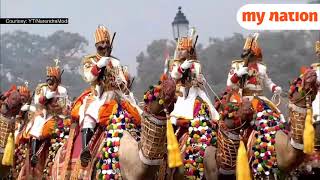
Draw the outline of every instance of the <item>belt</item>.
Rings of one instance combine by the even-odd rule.
[[[242,96],[255,96],[253,95],[259,96],[263,96],[263,90],[257,90],[243,89]]]

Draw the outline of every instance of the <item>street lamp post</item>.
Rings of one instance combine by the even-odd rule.
[[[189,21],[187,20],[185,15],[181,11],[181,7],[179,7],[176,15],[173,22],[172,23],[173,32],[173,36],[176,41],[181,37],[186,37],[188,33],[189,25]]]

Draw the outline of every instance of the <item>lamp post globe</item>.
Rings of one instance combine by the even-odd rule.
[[[181,7],[178,7],[178,11],[175,17],[173,23],[172,21],[173,36],[176,41],[181,37],[186,37],[188,33],[189,26],[189,22],[184,14],[181,10]]]

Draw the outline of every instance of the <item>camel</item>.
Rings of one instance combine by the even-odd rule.
[[[18,89],[14,86],[8,91],[5,94],[1,95],[0,106],[1,108],[0,119],[1,134],[0,139],[0,162],[2,162],[3,154],[4,156],[4,151],[9,139],[9,135],[11,138],[12,143],[13,147],[10,148],[14,148],[14,137],[15,125],[16,117],[20,112],[20,110],[23,104],[27,102],[30,97],[27,97],[30,95],[20,93]],[[11,165],[7,164],[3,165],[4,164],[0,163],[0,179],[8,177],[10,173],[10,171]]]
[[[136,132],[137,126],[131,129],[125,129],[123,132],[118,151],[121,174],[122,179],[137,179],[154,178],[159,170],[160,164],[166,151],[165,141],[166,136],[165,125],[166,114],[163,112],[163,108],[158,108],[155,102],[144,106],[144,110],[142,114],[141,129],[141,141],[136,140],[140,138],[139,132]],[[99,154],[104,148],[107,137],[103,127],[98,127],[89,144],[90,150],[92,154],[92,158],[87,167],[82,167],[79,158],[81,146],[81,135],[79,135],[79,125],[75,125],[71,127],[70,134],[68,141],[64,146],[60,148],[55,159],[55,162],[51,171],[51,177],[54,179],[84,179],[97,178],[101,177],[101,172],[95,167],[99,161]],[[173,100],[171,99],[174,95],[175,91],[175,85],[173,81],[163,81],[164,86],[167,86],[166,91],[162,90],[166,88],[161,88],[160,94],[163,94],[164,100],[163,105],[168,104],[173,105]],[[161,129],[163,130],[160,132],[155,132],[154,138],[158,138],[158,144],[151,144],[146,138],[146,125],[148,123],[158,127],[156,130]],[[117,104],[127,112],[127,109],[122,104],[121,97],[117,96],[115,103]],[[152,157],[144,150],[150,150],[153,148],[158,149]],[[158,118],[154,118],[151,114],[155,115]],[[128,121],[127,124],[131,124],[133,123]],[[132,114],[137,112],[130,111]],[[150,157],[155,159],[147,159]],[[167,108],[172,109],[172,106]],[[155,122],[159,124],[154,124]],[[116,178],[121,178],[117,176]]]
[[[274,176],[272,172],[261,169],[260,158],[262,153],[256,148],[260,137],[264,138],[268,136],[265,132],[259,120],[261,114],[259,108],[253,106],[257,103],[269,108],[269,113],[275,113],[277,123],[274,125],[270,125],[270,127],[275,129],[269,129],[269,132],[273,131],[274,147],[273,151],[267,151],[270,152],[274,152],[275,165],[282,171],[288,173],[298,166],[303,161],[305,154],[303,151],[303,133],[307,111],[306,107],[310,106],[315,97],[317,92],[316,75],[313,70],[307,70],[301,78],[294,81],[292,88],[296,88],[297,84],[302,82],[303,86],[299,87],[306,93],[302,94],[296,91],[292,91],[289,97],[289,107],[290,130],[287,134],[283,123],[285,123],[284,119],[276,107],[273,107],[271,103],[266,100],[255,97],[254,99],[255,103],[248,104],[247,100],[244,99],[242,104],[237,104],[240,108],[237,112],[241,118],[240,124],[235,125],[232,120],[227,118],[220,121],[222,125],[219,125],[218,136],[218,143],[216,159],[212,158],[212,161],[216,160],[219,172],[215,171],[210,174],[218,178],[218,174],[234,175],[235,171],[237,149],[239,148],[240,136],[246,142],[248,147],[250,164],[253,175],[256,178],[262,178],[268,176],[272,179]],[[254,128],[255,126],[262,129],[258,129]],[[259,130],[262,132],[259,134]],[[267,139],[265,142],[269,142]],[[228,148],[228,152],[225,148]],[[254,116],[251,115],[253,112]],[[210,179],[210,177],[205,178]]]
[[[183,160],[184,165],[178,168],[169,169],[167,164],[166,135],[166,122],[168,115],[173,109],[174,102],[176,101],[175,92],[176,86],[173,79],[167,79],[160,83],[160,92],[158,98],[145,98],[146,104],[144,110],[144,117],[142,121],[142,128],[140,145],[131,137],[129,133],[124,134],[120,144],[125,143],[126,146],[120,146],[120,159],[121,169],[124,179],[134,180],[145,179],[184,179],[187,177],[196,175],[200,177],[204,177],[206,173],[209,178],[212,172],[211,169],[216,171],[216,166],[215,161],[210,161],[215,154],[215,149],[210,145],[211,137],[211,133],[205,134],[210,137],[209,141],[202,136],[197,143],[191,138],[190,134],[201,133],[196,131],[198,126],[191,126],[196,123],[197,118],[203,118],[203,123],[211,123],[205,119],[209,117],[207,105],[200,100],[197,100],[195,104],[194,119],[190,121],[182,120],[184,119],[178,120],[176,134],[179,140],[180,150]],[[195,174],[190,174],[195,171],[190,166],[190,162],[196,163],[200,165],[198,168],[203,170],[196,170]],[[152,88],[144,96],[153,96],[156,88]],[[215,130],[211,126],[207,130],[211,132]],[[203,147],[199,141],[209,144]],[[200,146],[205,148],[203,151],[196,148]],[[203,160],[207,167],[202,165]],[[195,158],[198,162],[191,161]],[[126,156],[121,156],[123,154]]]
[[[166,154],[167,153],[166,140],[166,127],[167,113],[172,111],[175,100],[176,85],[173,79],[165,79],[148,91],[155,91],[154,88],[158,88],[158,96],[145,104],[141,118],[141,137],[140,141],[137,140],[140,136],[134,132],[134,128],[124,130],[120,142],[118,152],[119,156],[120,170],[119,175],[112,177],[131,180],[146,179],[168,179],[172,178],[177,179],[184,179],[185,176],[184,167],[168,170]],[[79,127],[70,130],[70,136],[67,143],[59,149],[51,173],[52,179],[80,179],[103,178],[111,176],[101,175],[101,170],[97,169],[99,162],[101,162],[99,153],[105,148],[104,143],[106,140],[106,136],[102,127],[98,127],[89,145],[93,157],[87,167],[82,167],[79,159],[79,155],[81,147],[81,136],[79,136]],[[181,152],[185,153],[187,147],[186,145],[189,137],[186,132],[188,132],[188,127],[178,132],[180,138]],[[215,153],[215,149],[207,146],[204,156],[208,159],[212,157]],[[188,126],[190,122],[178,121],[178,126]],[[199,101],[199,108],[197,114],[201,109],[201,107],[207,107]],[[212,169],[211,167],[216,167],[214,162],[210,164],[206,169]],[[212,172],[204,169],[204,172],[197,172],[203,174]],[[208,116],[207,109],[203,109],[203,113]],[[121,104],[121,98],[118,97],[117,103]],[[71,135],[73,131],[75,135]]]

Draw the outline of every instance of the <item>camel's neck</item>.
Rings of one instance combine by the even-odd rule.
[[[144,164],[151,165],[159,165],[161,160],[163,157],[166,151],[166,119],[158,119],[151,115],[147,113],[145,113],[143,118],[142,121],[141,128],[142,126],[141,139],[141,148],[139,153],[140,157]]]
[[[6,117],[10,118],[14,117],[18,114],[19,114],[21,106],[22,105],[18,105],[14,107],[13,106],[10,110],[5,104],[2,104],[1,108],[1,112],[0,113]]]
[[[159,102],[153,101],[155,102],[152,102],[148,105],[147,106],[148,113],[152,114],[152,115],[164,117],[166,116],[164,110],[163,111],[164,107],[163,106],[158,103]]]
[[[217,141],[218,147],[216,159],[217,159],[217,165],[218,163],[220,173],[225,174],[233,174],[235,173],[236,161],[236,157],[237,151],[239,147],[240,141],[239,134],[234,134],[230,132],[219,129],[217,135]]]
[[[290,127],[291,135],[291,144],[294,148],[299,150],[303,150],[303,135],[304,127],[306,116],[307,109],[302,107],[300,107],[292,103],[290,103],[289,106],[289,114],[290,122],[291,129]]]

